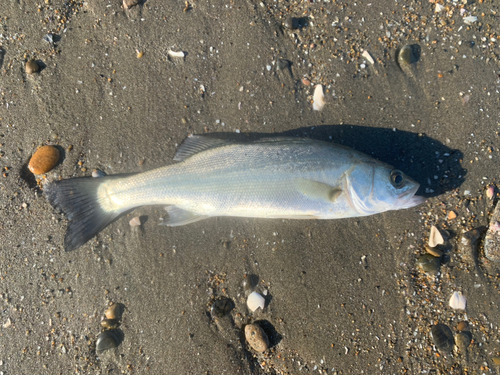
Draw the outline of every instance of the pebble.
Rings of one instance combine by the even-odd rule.
[[[458,332],[455,336],[455,342],[461,353],[466,353],[469,346],[472,340],[472,336],[471,336],[470,332]]]
[[[269,341],[267,335],[259,325],[253,324],[249,324],[245,326],[245,337],[251,348],[260,353],[264,352],[268,349],[269,345]]]
[[[440,259],[429,254],[427,254],[420,256],[417,260],[417,264],[421,267],[423,271],[427,273],[427,274],[434,275],[439,271],[440,265]]]
[[[92,172],[92,177],[94,178],[98,178],[106,176],[106,173],[100,170],[96,169],[95,168]]]
[[[454,340],[453,335],[451,329],[447,325],[443,324],[437,324],[432,327],[431,330],[432,339],[434,344],[438,350],[444,353],[449,353],[453,350],[454,344]]]
[[[428,243],[430,247],[435,247],[444,243],[444,239],[442,235],[435,225],[434,227],[434,225],[431,227],[429,239]]]
[[[115,319],[119,321],[121,320],[122,313],[123,309],[121,304],[119,303],[115,303],[109,307],[105,312],[105,315],[107,319]]]
[[[40,71],[40,67],[36,61],[32,59],[28,61],[27,61],[25,66],[25,70],[27,74],[32,74]]]
[[[30,160],[28,167],[31,172],[35,174],[43,174],[48,172],[54,168],[58,162],[60,157],[60,152],[56,147],[52,146],[42,146],[34,153]]]
[[[492,359],[495,365],[500,365],[500,356],[496,356],[492,357]]]
[[[493,199],[495,195],[495,190],[496,190],[494,185],[489,185],[486,191],[486,195],[489,199]]]
[[[463,233],[458,244],[458,252],[461,256],[464,261],[469,265],[467,266],[474,268],[477,263],[477,255],[478,241],[480,234],[479,230],[475,229]]]
[[[406,46],[402,47],[398,54],[398,61],[401,67],[402,66],[408,65],[417,61],[416,60],[416,59],[413,52],[413,48],[409,45],[404,45]]]
[[[452,220],[456,218],[457,216],[457,214],[453,211],[449,211],[447,217],[448,220]]]
[[[119,322],[115,319],[105,319],[101,320],[101,326],[105,329],[115,329],[119,326]]]
[[[464,331],[468,330],[469,326],[468,322],[464,321],[462,321],[458,323],[457,328],[458,331]]]
[[[106,330],[99,335],[97,339],[96,346],[96,352],[100,352],[117,347],[119,344],[119,339],[117,335],[112,331],[110,330]]]
[[[312,83],[311,82],[309,79],[305,78],[303,78],[302,81],[303,84],[307,86],[308,86]]]
[[[249,309],[251,312],[255,312],[258,308],[264,309],[265,305],[265,299],[258,293],[254,291],[248,296],[247,301],[247,305]]]
[[[300,23],[298,18],[292,17],[288,17],[284,22],[284,27],[291,30],[296,29],[300,27]]]
[[[212,304],[211,311],[212,316],[220,318],[227,315],[235,306],[233,301],[231,299],[224,297],[222,297],[218,299]]]

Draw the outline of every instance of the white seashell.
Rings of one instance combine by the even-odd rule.
[[[137,217],[133,217],[129,222],[129,225],[132,227],[136,227],[141,225],[141,222],[139,216],[135,216]]]
[[[321,111],[325,104],[325,103],[322,85],[316,85],[313,97],[313,110]]]
[[[263,310],[265,305],[265,299],[260,294],[256,292],[253,292],[248,296],[247,301],[247,306],[251,312],[255,312],[259,307]]]
[[[436,247],[436,246],[444,243],[444,241],[443,237],[437,227],[433,225],[431,228],[429,239],[429,241],[428,243],[430,247]]]
[[[436,3],[435,8],[435,13],[437,13],[441,12],[444,8],[444,6],[442,4]]]
[[[375,62],[373,58],[369,52],[365,50],[364,50],[362,54],[362,55],[369,63],[373,65]]]
[[[461,292],[454,292],[451,297],[449,301],[449,305],[454,309],[458,309],[465,310],[466,308],[466,304],[467,300],[465,296],[463,296]]]
[[[477,22],[478,18],[475,16],[468,16],[463,18],[465,24],[470,25],[476,22]]]
[[[178,51],[178,52],[170,50],[169,50],[167,54],[170,59],[183,59],[185,57],[186,53],[182,51]]]

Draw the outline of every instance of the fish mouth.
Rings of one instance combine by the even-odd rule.
[[[413,188],[403,193],[398,196],[398,199],[401,200],[401,204],[400,208],[403,209],[414,207],[421,204],[425,202],[425,198],[421,196],[416,196],[414,195],[417,191],[420,185],[416,184]]]

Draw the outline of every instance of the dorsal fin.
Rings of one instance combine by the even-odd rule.
[[[189,135],[183,142],[179,147],[173,159],[173,160],[177,161],[181,161],[186,159],[193,155],[203,151],[221,146],[228,143],[227,141],[219,139],[206,137],[198,135]]]

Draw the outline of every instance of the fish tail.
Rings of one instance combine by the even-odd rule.
[[[123,212],[123,210],[118,211],[108,210],[103,208],[102,201],[98,195],[99,186],[115,176],[109,176],[107,177],[95,178],[89,177],[68,179],[53,182],[44,187],[44,192],[48,200],[53,207],[62,211],[68,220],[67,229],[64,242],[64,246],[66,251],[74,250],[86,243],[91,238],[107,226]]]

